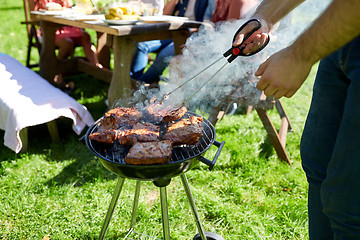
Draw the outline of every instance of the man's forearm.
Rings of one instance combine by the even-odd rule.
[[[254,16],[256,18],[258,17],[264,19],[269,25],[270,23],[270,28],[276,23],[284,17],[295,8],[303,2],[306,0],[263,0],[255,11]]]
[[[309,29],[308,29],[290,46],[301,60],[315,62],[323,58],[350,41],[360,34],[360,18],[359,14],[360,8],[360,0],[348,0],[344,1],[340,0],[334,0],[319,18],[313,23]]]

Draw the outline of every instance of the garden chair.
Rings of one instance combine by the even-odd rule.
[[[39,21],[33,20],[32,21],[30,13],[34,8],[34,1],[23,0],[23,3],[25,15],[25,21],[21,22],[21,24],[26,24],[26,27],[28,39],[28,46],[27,51],[26,66],[29,68],[39,67],[39,63],[35,63],[31,64],[30,62],[31,58],[31,52],[32,48],[36,48],[40,57],[41,46],[41,42],[38,36],[37,35],[37,29],[39,26]]]

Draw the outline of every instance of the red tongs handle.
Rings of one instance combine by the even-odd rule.
[[[235,47],[232,46],[229,50],[226,51],[223,55],[225,58],[229,56],[230,54],[230,56],[227,60],[230,64],[236,57],[241,56],[251,56],[259,52],[267,46],[270,40],[270,36],[268,36],[267,40],[260,48],[253,52],[246,54],[243,51],[245,47],[243,46],[241,46],[251,35],[261,28],[261,24],[259,20],[257,19],[250,19],[250,20],[246,22],[238,29],[233,38],[233,42],[234,42],[236,37],[239,32],[243,30],[243,28],[251,22],[256,22],[257,24],[257,26],[256,27],[252,29],[252,31],[247,34],[240,45]]]

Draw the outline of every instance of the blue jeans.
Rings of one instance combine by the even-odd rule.
[[[319,67],[315,81],[312,100],[301,142],[301,152],[302,164],[309,183],[308,205],[309,217],[309,240],[350,239],[360,239],[360,36],[348,44],[321,61]]]
[[[133,79],[147,83],[151,83],[158,82],[159,78],[162,74],[165,68],[168,66],[169,58],[175,55],[174,44],[171,39],[168,40],[157,40],[142,42],[138,43],[136,52],[132,63],[130,75]],[[144,74],[144,70],[148,63],[148,54],[152,52],[157,52],[157,57],[153,63]]]

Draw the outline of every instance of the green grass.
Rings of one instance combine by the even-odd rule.
[[[292,163],[292,168],[278,159],[270,143],[260,120],[255,111],[248,115],[228,115],[216,125],[217,141],[227,141],[213,172],[208,171],[207,165],[201,164],[187,174],[192,192],[205,230],[218,233],[228,240],[247,239],[307,239],[307,183],[301,167],[299,152],[299,143],[310,100],[312,85],[316,69],[314,68],[308,80],[300,91],[292,99],[281,99],[293,126],[293,132],[288,134],[286,148]],[[97,239],[109,203],[118,177],[104,168],[96,157],[88,151],[71,129],[71,120],[61,118],[58,123],[62,142],[55,144],[51,142],[45,125],[29,128],[29,151],[25,154],[16,154],[0,143],[0,239],[41,239],[48,235],[51,239]],[[3,0],[0,9],[0,20],[4,23],[0,30],[0,52],[7,53],[25,64],[26,42],[25,26],[20,23],[24,18],[21,0]],[[180,178],[173,178],[167,189],[168,195],[170,226],[172,239],[192,239],[197,231]],[[158,189],[150,182],[143,182],[138,212],[136,230],[162,239],[161,213]],[[108,85],[86,75],[79,75],[69,78],[74,81],[77,87],[72,96],[87,107],[95,119],[99,118],[106,109],[105,101]],[[135,182],[127,179],[107,233],[107,239],[122,239],[129,227]],[[276,111],[272,110],[268,112],[278,128],[280,120]],[[206,157],[212,159],[217,149],[213,147],[206,153]],[[36,51],[33,51],[33,60],[37,59]],[[5,132],[0,131],[1,139]]]

